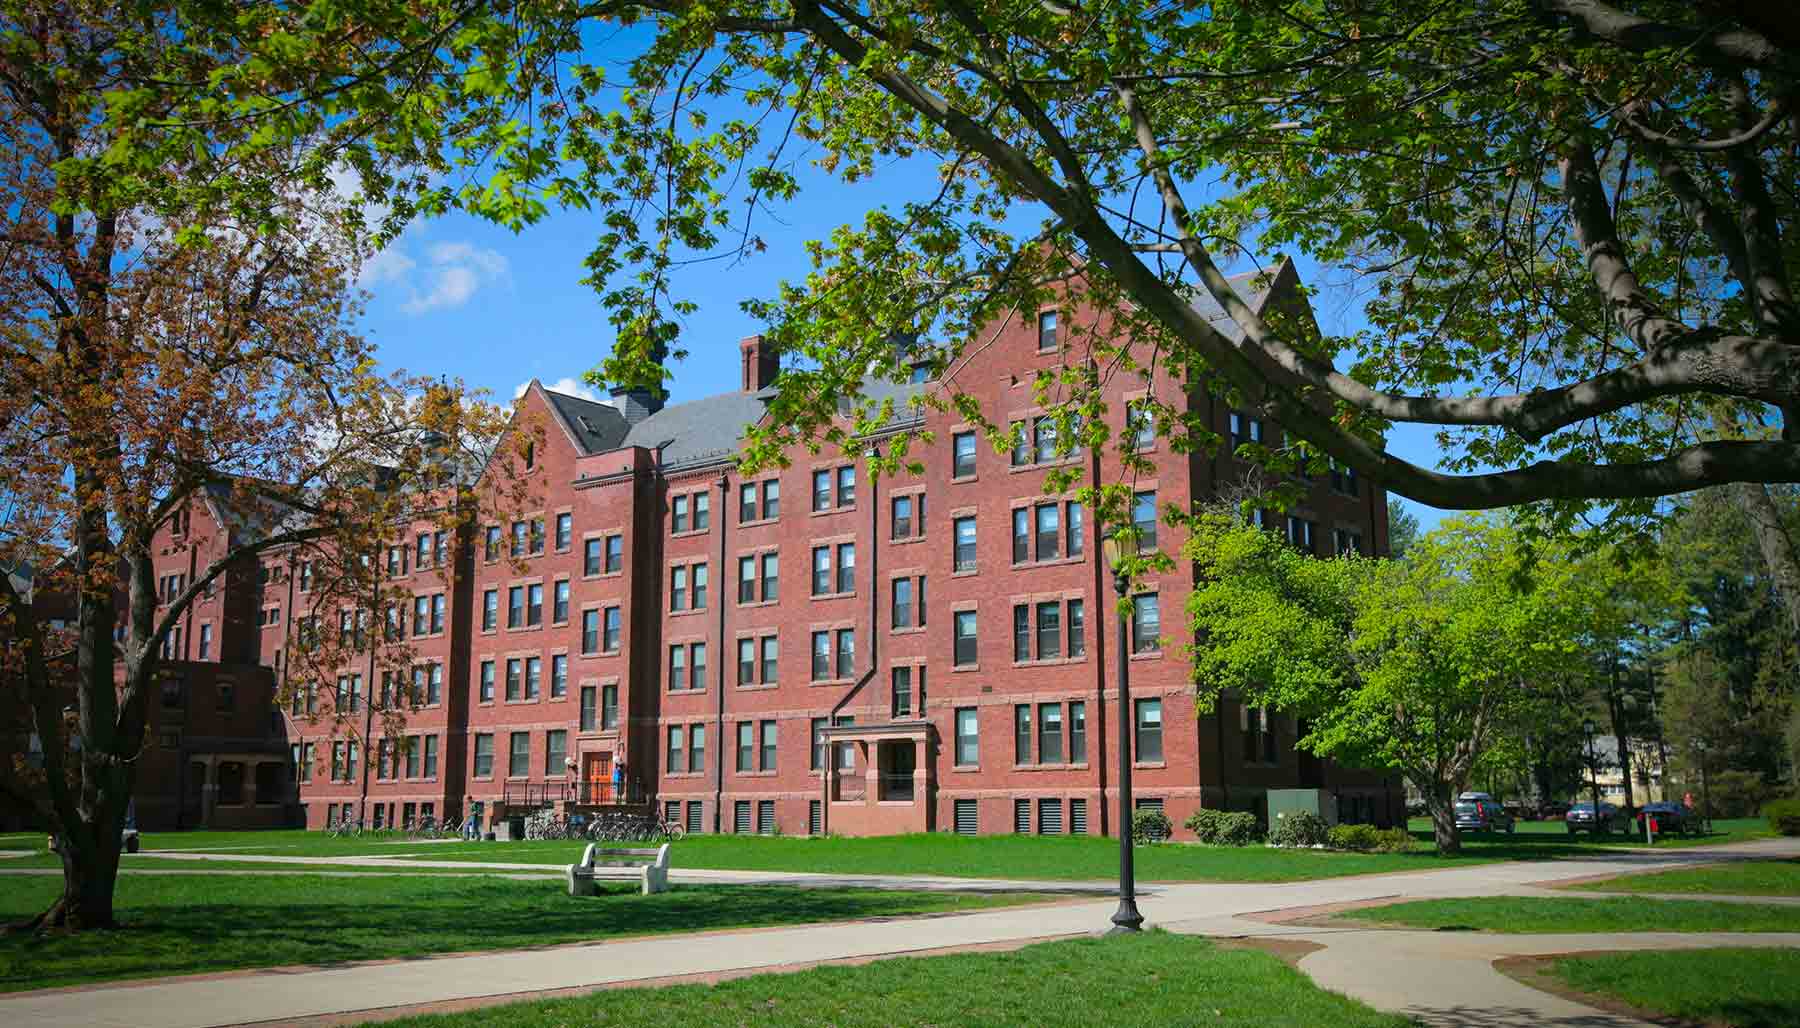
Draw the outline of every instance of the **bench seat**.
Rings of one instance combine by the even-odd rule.
[[[666,843],[657,848],[602,848],[597,844],[589,843],[579,863],[568,865],[566,873],[570,896],[591,896],[597,894],[597,878],[639,879],[642,886],[642,894],[647,895],[667,891],[670,860],[670,845]]]

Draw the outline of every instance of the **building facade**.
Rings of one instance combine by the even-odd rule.
[[[1016,426],[1017,445],[999,454],[957,416],[904,404],[934,380],[880,387],[911,426],[933,432],[922,473],[873,478],[858,458],[796,450],[783,468],[741,475],[736,441],[765,415],[780,361],[759,336],[742,342],[740,390],[670,407],[634,392],[601,404],[549,391],[534,381],[518,401],[513,431],[534,432],[525,465],[534,508],[447,539],[430,524],[411,525],[385,556],[389,580],[413,593],[399,626],[412,645],[410,668],[343,667],[336,682],[288,683],[282,728],[307,825],[318,828],[346,817],[384,825],[479,810],[486,825],[525,809],[648,806],[698,832],[875,834],[914,831],[1114,834],[1119,717],[1127,719],[1137,805],[1161,807],[1177,825],[1199,806],[1258,810],[1268,788],[1316,787],[1335,794],[1342,818],[1396,824],[1404,814],[1399,782],[1314,760],[1292,747],[1301,726],[1288,717],[1227,702],[1200,718],[1182,649],[1192,569],[1180,563],[1129,599],[1130,709],[1118,711],[1116,598],[1093,522],[1072,495],[1047,492],[1046,476],[1076,461],[1098,476],[1100,454],[1060,455],[1031,388],[1037,372],[1091,359],[1073,326],[1094,327],[1087,311],[1045,309],[1001,326],[953,367],[957,388],[977,397],[987,419]],[[1230,454],[1236,443],[1276,441],[1280,429],[1161,373],[1113,375],[1105,391],[1116,435],[1133,400],[1151,395],[1229,440],[1217,455],[1176,452],[1146,431],[1142,451],[1156,471],[1134,482],[1138,527],[1166,553],[1179,553],[1182,534],[1157,517],[1228,491],[1253,471]],[[186,659],[250,659],[285,680],[297,616],[336,616],[311,608],[304,569],[275,553],[197,609],[177,646]],[[1310,553],[1387,552],[1386,501],[1381,491],[1343,471],[1303,481],[1304,502],[1266,521]],[[1258,291],[1241,284],[1252,305],[1299,304],[1291,265]],[[169,574],[192,573],[199,528],[169,553]],[[414,706],[398,730],[377,714],[402,685]],[[321,720],[324,705],[353,717]]]

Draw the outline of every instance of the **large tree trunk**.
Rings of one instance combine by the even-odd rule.
[[[1456,786],[1450,782],[1437,781],[1429,784],[1429,788],[1425,790],[1427,808],[1432,821],[1434,841],[1438,855],[1454,855],[1461,852],[1460,834],[1454,821],[1454,801]]]
[[[49,911],[43,915],[42,927],[78,931],[115,927],[114,900],[119,860],[118,831],[114,826],[110,846],[101,838],[90,838],[85,845],[74,845],[66,838],[61,848],[63,867],[63,893]],[[81,828],[92,836],[105,828]]]

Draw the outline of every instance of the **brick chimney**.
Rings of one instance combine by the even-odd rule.
[[[760,334],[743,339],[740,343],[742,362],[742,391],[754,393],[770,386],[779,373],[779,357],[773,345]]]

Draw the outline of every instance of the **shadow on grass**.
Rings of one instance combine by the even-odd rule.
[[[996,902],[988,897],[758,886],[693,886],[646,898],[630,886],[608,887],[596,898],[570,898],[559,883],[479,880],[362,882],[294,876],[275,879],[122,880],[119,895],[120,929],[97,934],[0,937],[0,992],[104,980],[287,965],[325,967],[373,959],[412,959],[466,951],[527,948],[619,936],[817,922],[980,908]],[[54,889],[21,890],[6,882],[0,912],[8,916],[38,908],[24,893],[35,891],[46,905]]]

